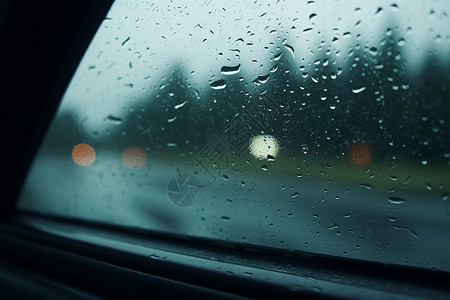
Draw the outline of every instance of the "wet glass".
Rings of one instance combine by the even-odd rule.
[[[356,1],[291,1],[241,2],[205,1],[141,3],[125,0],[117,0],[98,30],[70,83],[31,167],[18,203],[19,210],[157,231],[394,264],[450,271],[450,199],[450,31],[450,3],[446,1],[378,1],[373,3]]]

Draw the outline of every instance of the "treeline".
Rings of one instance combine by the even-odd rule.
[[[354,142],[368,143],[372,147],[375,157],[382,159],[398,158],[430,161],[449,158],[450,140],[449,124],[450,120],[450,61],[438,60],[431,50],[421,71],[413,74],[407,71],[403,49],[409,46],[395,30],[391,35],[385,37],[377,47],[367,47],[363,40],[356,43],[349,53],[341,53],[345,58],[342,64],[331,50],[328,56],[323,50],[313,64],[302,66],[292,59],[285,47],[279,44],[280,52],[285,52],[279,59],[270,61],[272,70],[258,79],[242,80],[242,74],[223,75],[227,87],[220,89],[209,88],[209,92],[200,94],[188,81],[186,72],[181,68],[174,68],[163,84],[164,88],[155,91],[131,111],[124,112],[122,120],[106,134],[85,131],[80,125],[81,121],[68,114],[58,116],[49,134],[49,140],[54,144],[73,144],[80,140],[96,142],[110,148],[133,144],[145,147],[150,151],[171,151],[193,153],[203,148],[206,143],[230,130],[241,128],[239,139],[249,139],[253,134],[264,133],[277,137],[284,152],[298,153],[306,147],[310,154],[322,156],[344,156]],[[331,49],[332,45],[321,45],[322,49]],[[296,53],[297,58],[303,53]]]

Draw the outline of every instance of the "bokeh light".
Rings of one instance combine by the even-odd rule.
[[[81,166],[89,166],[95,161],[96,157],[96,153],[94,148],[88,144],[84,143],[80,143],[75,146],[72,150],[72,158],[75,163]]]
[[[351,164],[358,166],[366,166],[371,162],[372,158],[372,150],[370,146],[368,144],[364,143],[356,143],[351,146],[351,147],[349,151],[349,159]]]
[[[139,168],[143,166],[146,162],[147,157],[144,149],[140,147],[136,146],[130,146],[123,151],[122,156],[122,160],[125,165],[130,168]]]
[[[277,139],[270,135],[257,135],[250,140],[250,144],[249,146],[250,152],[255,158],[260,159],[267,159],[274,158],[278,155],[279,149],[279,145]]]

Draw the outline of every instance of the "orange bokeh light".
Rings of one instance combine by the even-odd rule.
[[[96,157],[95,149],[91,146],[90,145],[85,143],[83,143],[76,145],[72,150],[72,158],[75,163],[81,166],[88,166],[92,164],[95,161]]]
[[[372,151],[371,147],[367,144],[363,143],[356,143],[351,146],[351,147],[349,151],[349,155],[350,163],[357,166],[366,166],[371,162],[372,156]]]
[[[138,168],[142,167],[145,163],[147,158],[145,150],[143,148],[136,146],[130,146],[123,151],[122,156],[122,160],[125,165],[130,168]]]

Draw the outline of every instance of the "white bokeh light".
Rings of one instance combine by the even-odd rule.
[[[250,152],[255,158],[259,159],[263,159],[276,158],[278,154],[280,148],[277,140],[273,136],[267,135],[257,135],[250,140],[250,144],[249,146]]]

